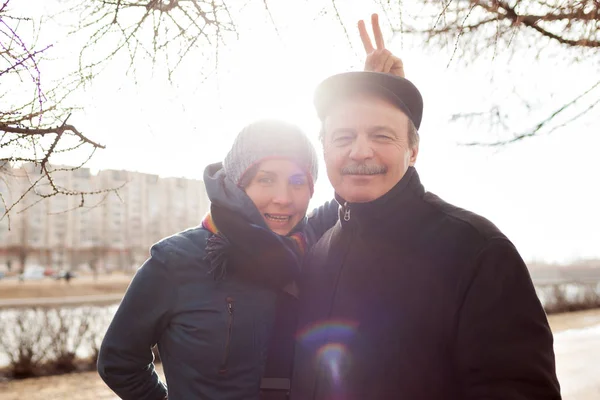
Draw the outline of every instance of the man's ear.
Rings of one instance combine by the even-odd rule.
[[[414,167],[415,163],[416,163],[419,151],[419,145],[417,144],[411,148],[411,154],[410,158],[409,165]]]

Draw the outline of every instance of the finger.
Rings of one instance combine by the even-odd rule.
[[[365,50],[367,54],[370,54],[374,49],[370,38],[363,20],[358,21],[358,27],[360,36]]]
[[[391,72],[392,74],[400,77],[405,78],[405,73],[404,69],[403,62],[400,58],[393,56],[392,57],[392,58],[394,62],[390,70],[390,74]]]
[[[381,72],[387,73],[391,73],[390,72],[395,63],[394,57],[390,55],[391,56],[387,58]]]
[[[384,69],[388,59],[392,57],[391,53],[388,50],[385,49],[381,50],[375,50],[369,57],[371,65],[371,70],[377,72],[385,72]]]
[[[383,36],[379,23],[378,16],[378,14],[372,14],[371,21],[375,40],[377,49],[384,49],[385,47]]]

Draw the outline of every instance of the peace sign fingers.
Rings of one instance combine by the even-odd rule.
[[[376,46],[376,49],[381,50],[385,49],[385,46],[382,32],[379,23],[378,14],[372,14],[371,19],[371,23]],[[365,22],[363,20],[359,20],[358,24],[358,28],[361,39],[366,53],[368,54],[372,53],[375,49],[373,46],[371,39],[367,31]]]
[[[363,20],[359,20],[358,25],[359,33],[366,53],[369,54],[373,52],[374,50],[370,37],[366,29],[365,23]]]
[[[386,48],[385,47],[385,46],[382,32],[379,23],[378,14],[372,14],[371,19],[374,37],[376,43],[377,49],[381,50]]]

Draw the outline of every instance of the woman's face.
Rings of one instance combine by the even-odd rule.
[[[271,230],[280,235],[287,235],[298,223],[305,216],[311,196],[309,180],[305,173],[292,161],[285,159],[269,159],[260,163],[257,168],[257,172],[245,189],[246,194],[250,197]]]

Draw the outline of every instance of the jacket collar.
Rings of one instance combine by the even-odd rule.
[[[335,197],[340,205],[340,219],[343,229],[356,227],[365,228],[377,224],[396,221],[410,215],[411,211],[406,206],[409,201],[416,198],[421,198],[426,192],[414,167],[409,167],[406,173],[398,183],[384,195],[370,202],[362,203],[349,203],[336,193]]]

